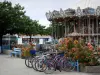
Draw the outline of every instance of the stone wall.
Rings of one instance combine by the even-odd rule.
[[[3,53],[9,55],[11,55],[9,54],[13,51],[11,50],[3,50]]]
[[[92,73],[100,73],[100,66],[86,66],[85,68],[85,72]]]
[[[100,73],[100,66],[80,66],[80,72],[93,73]]]

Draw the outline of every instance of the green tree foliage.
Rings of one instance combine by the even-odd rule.
[[[12,34],[18,32],[16,30],[16,28],[17,30],[20,25],[21,21],[21,17],[25,14],[24,7],[22,7],[18,4],[17,4],[14,6],[12,6],[12,3],[7,1],[3,1],[5,2],[0,2],[0,34],[2,35],[7,33],[11,33]]]
[[[43,35],[45,35],[45,31],[44,33],[45,29],[45,26],[43,26],[39,24],[37,27],[38,34]]]
[[[3,1],[5,2],[0,2],[0,45],[2,48],[2,37],[3,35],[8,33],[13,34],[20,32],[18,31],[18,27],[19,29],[21,22],[22,24],[21,19],[24,14],[25,14],[24,7],[22,7],[18,4],[17,4],[14,6],[12,6],[12,3],[8,1]]]
[[[52,26],[47,27],[44,31],[44,34],[47,35],[52,35]]]

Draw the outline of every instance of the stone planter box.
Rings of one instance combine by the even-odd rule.
[[[100,65],[98,66],[80,66],[80,72],[93,73],[100,73]]]

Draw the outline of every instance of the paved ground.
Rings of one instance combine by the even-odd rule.
[[[38,75],[45,75],[45,74],[41,72],[37,72],[32,69],[26,67],[24,63],[24,59],[17,58],[11,57],[7,55],[0,55],[0,75],[33,75],[31,74]],[[52,74],[50,75],[100,75],[100,72],[99,74],[97,73],[87,73],[73,72],[61,72],[57,71]]]

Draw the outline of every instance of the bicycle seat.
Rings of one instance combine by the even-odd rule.
[[[41,56],[37,56],[35,57],[39,57]]]

